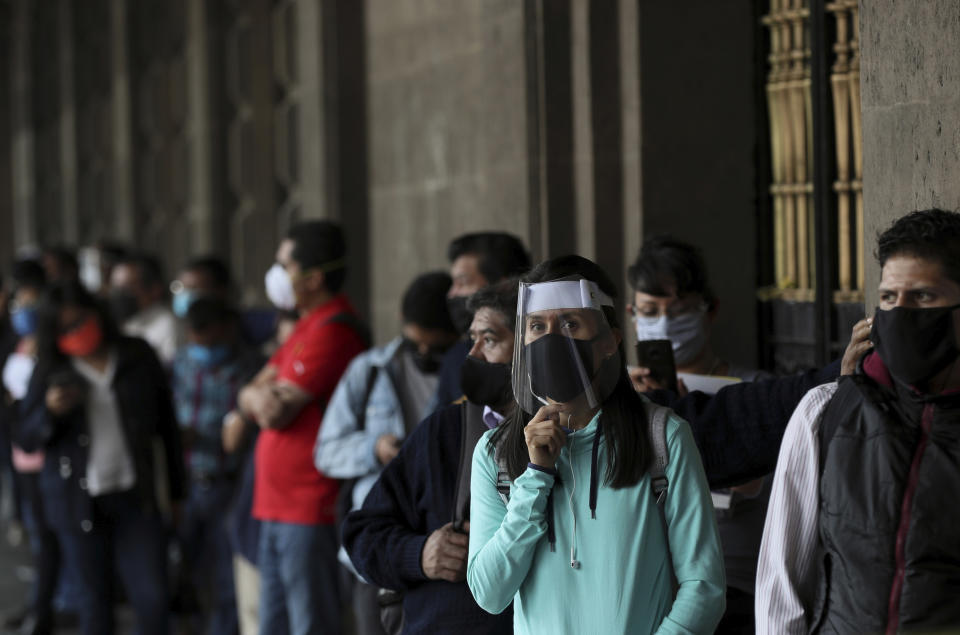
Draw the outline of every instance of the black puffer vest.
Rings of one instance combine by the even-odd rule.
[[[821,421],[820,536],[824,557],[819,596],[814,607],[811,633],[939,632],[960,626],[960,393],[928,397],[893,382],[877,355],[870,355],[863,366],[867,371],[842,380]]]

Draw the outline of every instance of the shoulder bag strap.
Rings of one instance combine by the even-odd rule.
[[[453,524],[455,530],[462,531],[463,524],[469,519],[470,491],[472,468],[472,460],[474,449],[487,428],[483,421],[481,408],[465,400],[461,405],[461,437],[459,462],[454,509]]]

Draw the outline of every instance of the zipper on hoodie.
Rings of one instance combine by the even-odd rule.
[[[900,522],[898,528],[895,545],[895,561],[896,569],[889,596],[888,608],[887,635],[893,635],[899,627],[899,611],[905,572],[905,547],[911,516],[912,501],[918,484],[920,464],[929,440],[934,412],[934,404],[928,403],[923,407],[921,419],[921,436],[912,461],[907,484],[902,498]]]

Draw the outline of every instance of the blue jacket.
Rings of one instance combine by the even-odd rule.
[[[398,337],[386,345],[366,351],[353,359],[338,384],[326,409],[314,450],[314,461],[317,468],[329,477],[341,479],[358,479],[353,490],[353,509],[359,508],[382,468],[375,454],[376,441],[381,435],[390,434],[402,439],[406,433],[403,409],[397,389],[397,382],[391,363],[398,353],[403,339]],[[367,402],[363,403],[370,375],[375,366],[378,373]],[[361,414],[365,415],[364,428],[358,430]]]

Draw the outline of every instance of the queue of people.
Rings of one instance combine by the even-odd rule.
[[[721,303],[711,290],[706,264],[695,247],[665,235],[648,239],[626,274],[631,286],[626,316],[615,310],[621,294],[610,273],[580,255],[552,258],[533,266],[520,240],[499,231],[459,236],[448,247],[449,271],[419,274],[403,293],[397,337],[373,349],[367,325],[344,294],[347,240],[337,223],[314,220],[291,226],[263,280],[271,311],[236,306],[227,265],[213,256],[191,259],[170,284],[156,258],[103,243],[95,268],[79,266],[70,251],[59,247],[15,263],[3,292],[1,451],[38,571],[24,609],[4,619],[20,633],[55,633],[61,614],[74,612],[85,635],[115,633],[114,604],[127,599],[139,633],[289,634],[338,633],[760,633],[941,632],[960,627],[953,590],[960,585],[960,548],[949,500],[960,488],[956,416],[960,368],[960,213],[929,210],[907,214],[878,237],[880,307],[857,325],[842,359],[799,375],[777,377],[716,355],[710,334]],[[639,365],[631,365],[627,334],[636,334]],[[654,367],[643,351],[658,351],[670,364]]]

